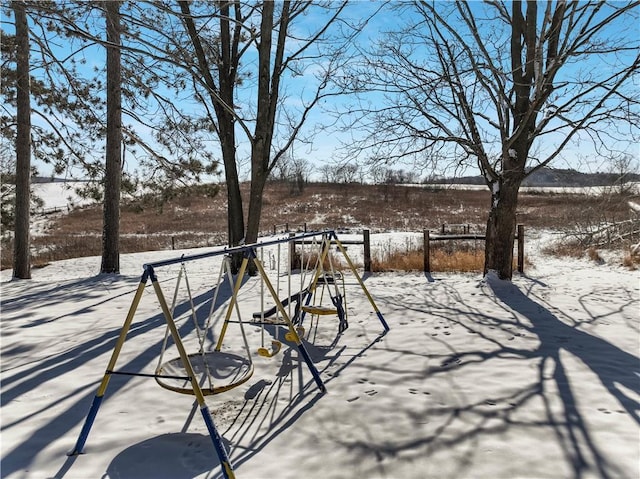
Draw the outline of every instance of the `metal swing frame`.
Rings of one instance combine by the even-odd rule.
[[[143,273],[117,340],[104,375],[94,398],[73,450],[68,453],[69,457],[82,454],[85,444],[105,395],[111,376],[115,374],[154,377],[158,374],[132,373],[115,371],[116,364],[146,287],[150,280],[169,330],[179,354],[187,379],[191,382],[191,386],[221,465],[223,476],[227,479],[235,479],[235,474],[227,452],[210,413],[201,387],[179,333],[170,307],[159,284],[155,268],[222,255],[240,253],[244,255],[236,280],[233,293],[222,328],[221,337],[225,334],[233,309],[238,306],[236,300],[249,261],[253,261],[287,325],[289,330],[289,335],[308,367],[318,388],[322,393],[326,392],[326,388],[293,323],[270,281],[264,268],[256,253],[256,249],[322,235],[327,244],[322,254],[323,258],[328,252],[329,244],[335,243],[343,255],[349,267],[372,306],[386,333],[389,327],[341,243],[333,230],[307,233],[282,239],[223,249],[223,250],[192,255],[143,265]],[[316,283],[318,278],[313,278]]]

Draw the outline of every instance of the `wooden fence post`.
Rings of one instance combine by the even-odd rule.
[[[363,229],[363,235],[364,257],[364,272],[371,272],[371,258],[370,235],[370,229]]]
[[[517,225],[518,252],[517,255],[517,268],[518,272],[523,273],[524,271],[524,225]]]
[[[423,231],[423,241],[424,247],[423,245],[424,253],[424,273],[430,273],[430,234],[429,230],[425,229]]]

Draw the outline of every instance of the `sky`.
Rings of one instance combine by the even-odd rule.
[[[316,174],[323,165],[348,161],[349,157],[341,147],[351,142],[352,138],[361,138],[363,134],[361,130],[340,131],[328,125],[335,124],[336,120],[348,123],[349,115],[347,111],[353,107],[354,97],[338,96],[329,99],[311,113],[301,136],[306,136],[322,125],[322,131],[314,137],[311,143],[296,142],[292,148],[291,153],[294,157],[308,159]],[[379,1],[354,1],[349,4],[345,11],[346,18],[364,18],[381,8],[377,15],[370,19],[359,35],[354,39],[351,51],[355,51],[356,47],[366,48],[372,46],[380,37],[382,32],[400,28],[408,23],[412,17],[411,12],[407,9],[398,9],[398,3],[392,2],[384,6]],[[597,156],[584,140],[579,146],[567,148],[566,153],[552,165],[558,167],[573,167],[586,171],[601,171],[607,168],[606,162]],[[288,106],[295,108],[305,96],[304,90],[314,87],[313,71],[321,68],[322,64],[308,65],[303,75],[286,78],[282,86],[283,94],[286,89]],[[86,68],[102,68],[104,56],[101,46],[83,52],[87,61]],[[317,12],[312,12],[302,18],[302,22],[295,27],[295,34],[304,32],[307,28],[316,26],[322,18]],[[248,158],[248,144],[242,134],[238,134],[238,149],[240,157]],[[640,157],[637,145],[631,142],[626,145],[615,145],[621,149],[636,157]],[[364,100],[378,105],[384,102],[381,93],[369,93]],[[255,81],[247,80],[240,94],[251,94]],[[141,136],[148,136],[148,129],[130,118],[124,121],[135,125],[142,132]],[[394,169],[416,168],[416,164],[409,163],[392,165]],[[241,170],[245,180],[248,176],[247,161],[241,161]],[[477,171],[472,165],[471,168],[458,170],[458,174],[475,174]],[[12,27],[5,22],[10,19],[3,15],[3,29],[10,31]],[[634,30],[629,30],[628,35],[639,34],[637,24]],[[62,43],[59,47],[61,52],[69,49]],[[252,60],[250,55],[247,59],[247,64],[251,64]],[[475,10],[479,4],[473,3],[471,7]],[[440,164],[437,173],[444,172]],[[127,162],[133,162],[130,155]]]

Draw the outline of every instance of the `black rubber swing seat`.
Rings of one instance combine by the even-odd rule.
[[[254,368],[250,359],[232,353],[216,351],[190,354],[188,357],[203,395],[213,395],[228,391],[248,381],[252,375]],[[178,393],[195,395],[192,384],[180,356],[164,363],[157,369],[155,378],[157,383],[164,388]]]
[[[342,281],[342,273],[336,271],[332,273],[326,273],[322,275],[318,278],[318,284],[324,284],[328,285],[331,284],[335,284],[340,281]]]

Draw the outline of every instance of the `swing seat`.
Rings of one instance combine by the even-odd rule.
[[[289,330],[286,334],[285,332],[285,339],[288,341],[293,342],[297,341],[293,334]],[[305,333],[305,328],[301,326],[297,326],[299,327],[296,327],[296,332],[299,338],[303,337]]]
[[[273,324],[286,325],[286,321],[280,317],[272,318],[276,314],[278,309],[278,305],[276,305],[265,311],[254,312],[252,315],[254,324],[257,322],[267,324]],[[283,308],[291,303],[295,304],[295,312],[292,319],[295,323],[295,318],[297,318],[301,303],[311,294],[307,287],[299,292],[295,293],[288,298],[280,299],[280,304]]]
[[[324,306],[314,305],[303,305],[302,310],[307,313],[314,315],[335,315],[338,313],[337,309],[332,308]]]
[[[196,353],[188,355],[189,361],[200,385],[203,395],[211,395],[221,393],[232,389],[248,381],[252,375],[254,370],[252,362],[247,358],[232,353],[216,351],[203,353]],[[161,365],[156,371],[155,380],[161,387],[178,393],[195,395],[192,384],[180,357],[177,357]]]
[[[342,273],[338,272],[339,271],[335,271],[332,273],[325,273],[318,278],[318,284],[325,284],[327,285],[334,284],[339,281],[342,281]]]
[[[259,356],[270,358],[274,356],[280,351],[281,347],[281,342],[276,340],[273,340],[271,349],[264,347],[259,348],[257,352]]]

